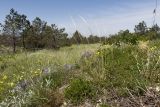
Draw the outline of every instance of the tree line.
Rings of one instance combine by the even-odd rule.
[[[0,39],[0,45],[11,46],[13,47],[13,52],[16,52],[16,47],[22,47],[25,49],[42,49],[46,48],[53,49],[58,49],[61,47],[65,46],[69,46],[73,44],[81,44],[92,43],[96,43],[100,41],[100,37],[91,35],[87,39],[86,37],[81,35],[80,32],[76,31],[73,35],[72,37],[69,37],[67,33],[65,32],[65,28],[59,28],[54,24],[49,25],[46,21],[44,21],[38,17],[37,17],[32,21],[29,20],[26,15],[22,14],[20,14],[16,11],[13,9],[11,9],[10,12],[5,18],[4,24],[0,24],[2,29],[1,28]]]
[[[158,39],[160,39],[160,27],[156,24],[155,24],[150,27],[148,27],[145,21],[140,22],[139,24],[135,25],[134,32],[130,32],[129,30],[122,30],[117,33],[118,34],[111,35],[105,40],[104,44],[113,44],[120,45],[121,42],[134,45],[138,44],[139,41],[146,41],[150,40],[150,41]]]
[[[18,12],[13,9],[11,9],[9,14],[5,16],[5,20],[3,24],[0,24],[1,28],[0,39],[0,45],[3,45],[13,47],[13,52],[16,52],[16,47],[23,47],[23,49],[33,50],[38,49],[42,49],[46,48],[51,49],[58,49],[61,47],[65,46],[69,46],[73,44],[90,44],[102,42],[106,44],[118,44],[121,42],[133,44],[138,44],[136,43],[140,40],[149,40],[158,39],[160,36],[160,29],[158,25],[156,24],[149,28],[145,22],[143,21],[136,25],[134,29],[135,32],[132,32],[132,33],[128,30],[122,30],[116,34],[113,35],[100,37],[95,35],[91,35],[87,37],[83,35],[78,31],[74,31],[76,32],[70,38],[68,35],[65,31],[65,28],[58,28],[58,26],[54,24],[50,24],[50,25],[45,21],[37,17],[32,21],[29,20],[26,15],[18,13]]]

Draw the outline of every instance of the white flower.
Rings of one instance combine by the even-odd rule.
[[[158,85],[156,88],[157,93],[158,92],[160,91],[160,87]]]
[[[62,103],[64,104],[62,105],[67,106],[67,103],[65,102]]]

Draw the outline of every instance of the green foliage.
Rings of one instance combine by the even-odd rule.
[[[15,56],[13,55],[0,55],[0,70],[1,74],[9,65],[10,67],[10,63],[12,63],[9,61],[14,60]]]
[[[135,26],[135,33],[128,32],[130,30],[121,31],[116,34],[109,37],[100,37],[92,35],[86,37],[77,31],[73,35],[73,37],[69,38],[67,33],[65,33],[65,28],[58,28],[55,24],[49,25],[44,21],[37,17],[30,23],[26,16],[20,14],[12,8],[10,12],[6,17],[5,23],[3,26],[4,32],[3,30],[4,35],[0,35],[0,99],[1,105],[6,106],[49,106],[56,107],[61,105],[64,101],[64,97],[71,101],[71,103],[78,104],[87,100],[95,100],[104,92],[103,89],[108,91],[109,94],[113,90],[117,96],[141,95],[145,92],[147,87],[160,83],[160,43],[159,39],[160,35],[160,29],[158,25],[154,25],[149,30],[144,20]],[[13,51],[15,51],[15,47],[21,51],[23,46],[24,49],[59,49],[59,51],[44,50],[35,52],[29,52],[13,54],[8,54],[11,50],[5,46],[13,46]],[[30,83],[26,90],[15,92],[13,90],[17,85],[23,81],[27,81]],[[69,46],[72,44],[80,44],[97,43],[100,42],[105,42],[99,49],[99,44],[91,45],[82,45],[60,48],[64,46]],[[86,58],[82,58],[82,52],[87,50],[93,50],[93,54]],[[78,69],[74,70],[65,70],[64,65],[71,65],[78,65]],[[68,86],[65,91],[60,93],[60,89],[67,85]],[[48,74],[43,74],[43,69],[47,69]],[[100,95],[97,94],[97,90],[101,90]],[[105,107],[109,105],[99,105]],[[9,43],[13,40],[13,44]],[[150,41],[146,43],[142,41]]]
[[[47,48],[52,49],[58,49],[61,47],[66,46],[70,46],[73,44],[88,44],[95,43],[104,42],[104,44],[115,44],[120,47],[121,43],[136,45],[138,44],[138,41],[143,41],[159,39],[160,37],[160,32],[159,34],[160,29],[158,25],[154,25],[150,28],[149,29],[144,21],[143,21],[139,23],[139,24],[135,26],[135,33],[128,32],[130,31],[128,30],[120,31],[118,34],[112,35],[109,37],[99,37],[95,35],[90,35],[89,37],[85,37],[85,35],[82,35],[79,31],[75,31],[75,32],[71,38],[69,38],[67,33],[65,32],[65,28],[59,28],[54,24],[48,25],[46,21],[44,21],[38,17],[35,18],[32,22],[28,20],[26,15],[22,14],[20,14],[16,11],[13,9],[11,9],[9,14],[7,15],[5,20],[5,24],[1,26],[3,29],[2,33],[0,36],[0,45],[6,45],[11,47],[12,45],[14,53],[16,50],[16,46],[23,47],[23,49],[25,49],[34,50]]]
[[[24,48],[25,49],[30,49],[30,50],[46,48],[58,49],[59,47],[66,46],[70,46],[70,41],[68,37],[67,38],[68,34],[66,33],[65,32],[65,28],[60,28],[60,29],[54,24],[48,25],[47,22],[42,20],[38,17],[35,18],[32,22],[32,24],[28,19],[27,21],[27,16],[23,14],[22,15],[13,9],[11,9],[9,14],[7,15],[5,20],[5,24],[1,26],[3,29],[2,34],[4,35],[0,35],[0,44],[1,44],[14,47],[13,48],[13,51],[16,52],[16,46],[19,46]],[[12,43],[14,44],[11,44]]]
[[[74,79],[70,84],[70,86],[66,89],[65,93],[65,97],[70,100],[72,101],[70,102],[77,104],[82,102],[86,100],[87,99],[94,99],[96,94],[96,88],[88,81],[81,79]]]
[[[43,86],[47,86],[53,89],[57,89],[55,88],[62,86],[64,83],[64,81],[67,82],[67,78],[65,77],[68,77],[69,74],[65,72],[60,71],[60,68],[58,72],[55,72],[43,78],[43,83],[42,81],[43,85],[42,83]]]
[[[158,25],[157,24],[152,26],[151,28],[148,28],[145,22],[143,21],[141,22],[137,25],[136,24],[134,31],[135,29],[135,33],[130,33],[129,30],[123,30],[125,31],[121,30],[122,31],[118,32],[118,34],[112,35],[105,40],[104,44],[110,44],[110,45],[114,44],[118,46],[122,45],[120,44],[122,43],[136,45],[138,44],[138,41],[142,41],[155,40],[160,38],[160,32],[159,34],[160,29]]]
[[[121,43],[131,44],[134,45],[138,44],[138,40],[137,36],[129,32],[129,30],[124,30],[126,31],[121,31],[116,35],[114,35],[106,39],[105,44],[111,44],[109,45],[115,44],[119,46]]]
[[[139,66],[137,66],[137,63],[142,61],[146,59],[147,58],[147,54],[144,52],[140,50],[135,46],[131,46],[127,45],[125,46],[117,47],[115,46],[103,48],[98,50],[97,54],[98,58],[91,59],[91,60],[84,64],[87,67],[83,67],[83,71],[87,73],[89,76],[89,77],[93,78],[94,83],[95,83],[101,87],[104,87],[108,89],[112,89],[113,87],[117,90],[118,94],[122,95],[126,95],[128,94],[128,90],[131,91],[132,94],[142,94],[142,93],[145,89],[145,85],[147,84],[147,80],[142,74],[139,70]],[[144,66],[140,66],[141,69]]]
[[[75,32],[72,37],[71,40],[72,43],[75,44],[82,44],[87,43],[87,39],[84,37],[82,35],[79,31],[75,31]]]
[[[150,86],[158,84],[160,81],[160,52],[159,48],[160,44],[159,39],[154,41],[146,42],[139,42],[138,45],[124,44],[124,43],[119,46],[115,45],[103,45],[99,46],[99,44],[91,45],[81,45],[61,48],[59,51],[44,50],[36,52],[32,52],[12,54],[1,54],[0,61],[0,102],[0,106],[41,106],[50,106],[54,107],[61,106],[63,102],[72,103],[78,105],[86,101],[90,101],[97,104],[96,100],[102,97],[110,98],[112,94],[118,97],[127,97],[131,95],[136,97],[142,95],[146,90]],[[13,90],[18,84],[25,80],[30,82],[29,86],[25,90],[21,90],[14,92]],[[79,68],[75,70],[70,70],[68,71],[64,70],[64,64],[78,64]],[[93,54],[87,58],[82,58],[82,53],[88,49],[92,50]],[[47,74],[42,74],[43,69],[46,69],[51,73]],[[104,105],[100,105],[103,107],[110,105],[105,105],[109,102],[104,102],[102,98]]]
[[[26,28],[29,23],[29,21],[28,21],[26,16],[24,15],[19,14],[18,12],[13,9],[11,9],[9,14],[8,14],[5,19],[5,24],[1,26],[3,26],[3,30],[5,34],[10,36],[12,37],[12,41],[13,45],[12,43],[13,48],[13,52],[16,52],[16,44],[17,36],[19,36]]]
[[[134,28],[136,34],[137,33],[144,35],[142,34],[145,34],[147,31],[147,26],[145,22],[143,21],[141,22],[137,25],[135,25],[135,30]]]

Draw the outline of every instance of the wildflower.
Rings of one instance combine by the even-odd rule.
[[[7,76],[5,74],[2,79],[5,80],[7,79]]]
[[[67,103],[65,102],[62,103],[64,104],[62,105],[67,106]]]
[[[42,72],[36,71],[34,73],[36,76],[40,74]]]
[[[13,82],[9,84],[12,86],[15,84]]]
[[[33,73],[38,74],[38,72],[36,71]]]
[[[150,50],[153,51],[158,47],[155,46],[153,47],[151,47]]]
[[[97,52],[96,55],[99,56],[100,54],[100,52]]]
[[[0,84],[3,84],[3,81],[0,81]]]
[[[160,91],[160,87],[157,86],[156,89],[157,93],[158,92]]]
[[[14,83],[12,82],[7,84],[12,87],[13,85],[14,87]]]
[[[19,79],[20,80],[22,80],[24,76],[20,76]]]
[[[40,74],[35,74],[37,76]]]

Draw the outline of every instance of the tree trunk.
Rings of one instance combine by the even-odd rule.
[[[22,37],[23,47],[25,50],[25,45],[24,36],[23,34]]]
[[[13,53],[17,52],[16,51],[16,41],[15,32],[14,29],[12,34],[13,36]]]
[[[54,49],[57,47],[56,38],[54,34],[53,39],[53,44],[52,45]]]

